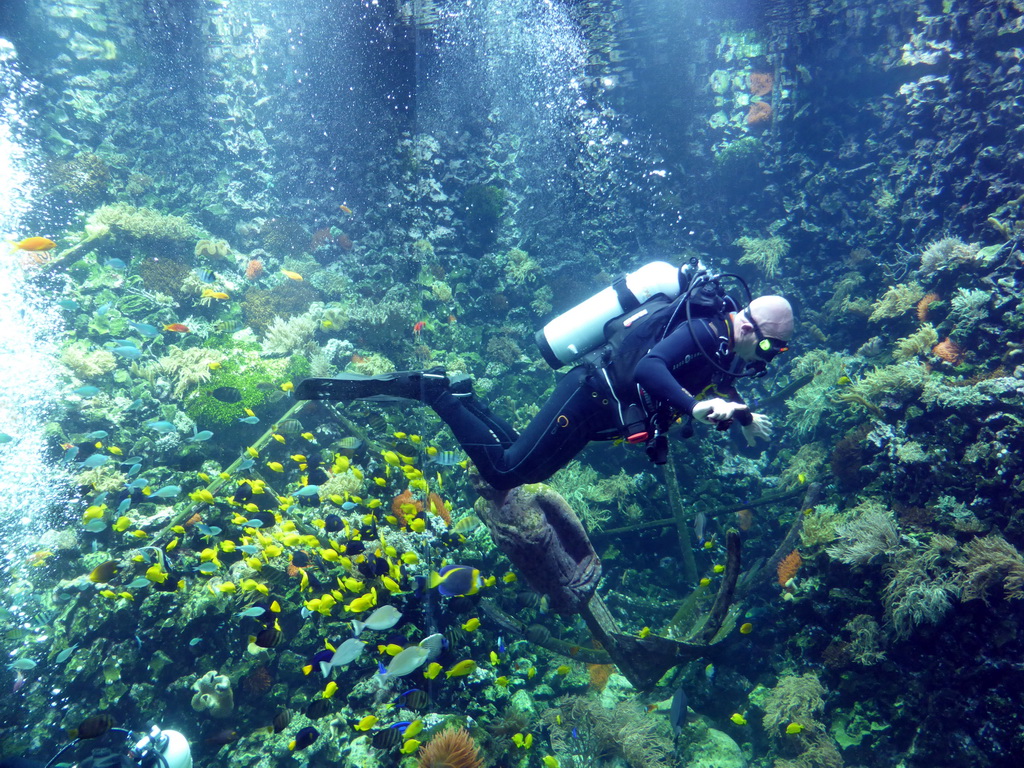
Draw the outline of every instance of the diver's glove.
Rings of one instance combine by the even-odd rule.
[[[730,423],[737,413],[748,409],[746,405],[739,403],[727,401],[721,398],[711,398],[697,403],[693,408],[691,414],[696,420],[706,424],[722,425]]]
[[[752,413],[752,418],[749,424],[741,425],[741,430],[749,446],[754,446],[758,437],[768,442],[772,434],[772,423],[764,414]]]

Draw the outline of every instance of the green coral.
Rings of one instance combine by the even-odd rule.
[[[260,359],[251,354],[239,350],[225,360],[207,381],[196,388],[185,400],[185,409],[190,418],[202,425],[233,424],[243,413],[245,408],[254,409],[269,401],[268,383],[281,381],[289,361],[278,360],[274,361]],[[212,392],[221,387],[230,387],[239,390],[241,401],[233,403],[225,403],[213,396]]]
[[[740,246],[744,252],[738,262],[743,263],[749,263],[760,267],[768,278],[774,277],[778,270],[781,260],[786,257],[790,249],[790,243],[778,235],[767,238],[739,237],[733,244]]]
[[[505,256],[505,273],[507,281],[511,284],[518,285],[535,281],[540,268],[538,263],[530,257],[528,253],[518,248],[511,248]]]

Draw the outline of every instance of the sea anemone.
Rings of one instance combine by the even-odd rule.
[[[964,361],[965,357],[965,352],[956,342],[948,337],[932,348],[932,353],[938,357],[952,365],[956,365]]]
[[[940,299],[939,295],[933,292],[927,294],[917,303],[916,310],[917,317],[919,321],[924,322],[928,319],[929,308],[932,303]]]
[[[428,743],[420,748],[418,755],[418,768],[480,768],[482,761],[479,756],[477,747],[473,739],[465,729],[448,728],[436,736]]]
[[[794,577],[801,567],[803,563],[801,555],[798,550],[794,550],[780,561],[777,567],[777,575],[779,585],[785,587],[788,582]]]

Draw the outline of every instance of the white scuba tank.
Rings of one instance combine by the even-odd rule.
[[[688,276],[681,275],[680,267],[662,261],[654,261],[621,278],[608,287],[547,323],[536,335],[536,342],[546,362],[556,369],[581,357],[605,342],[604,328],[607,322],[633,309],[659,293],[672,300],[680,294],[681,287],[689,283]]]
[[[150,734],[144,737],[136,743],[135,750],[137,754],[144,754],[154,752],[161,754],[166,762],[167,768],[192,768],[193,764],[189,743],[182,733],[172,730],[161,730],[155,725]]]

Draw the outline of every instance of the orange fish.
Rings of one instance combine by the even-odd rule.
[[[352,210],[346,205],[345,204],[341,204],[340,206],[339,204],[339,209],[344,213],[350,215],[352,214]]]
[[[20,242],[16,242],[10,241],[14,251],[21,250],[33,252],[43,251],[47,251],[56,247],[56,243],[53,241],[44,237],[30,237],[24,239]]]
[[[281,271],[284,275],[290,279],[298,281],[303,281],[303,277],[298,273],[291,271],[282,269]]]
[[[225,299],[229,298],[228,294],[222,291],[218,292],[208,288],[207,288],[202,291],[201,298]]]
[[[186,333],[191,330],[185,325],[181,323],[171,323],[173,324],[168,324],[163,327],[163,331],[169,331],[173,332]]]
[[[413,334],[417,339],[426,327],[426,323],[423,321],[419,321],[414,324],[413,329]]]

